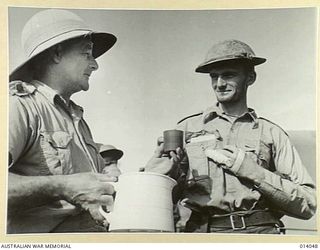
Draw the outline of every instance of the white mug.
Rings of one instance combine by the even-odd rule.
[[[169,177],[161,174],[150,172],[129,172],[120,175],[118,181],[115,185],[116,195],[112,212],[106,213],[101,206],[99,210],[109,223],[109,231],[120,232],[174,232],[173,206],[172,199],[172,189],[177,184],[176,181]]]

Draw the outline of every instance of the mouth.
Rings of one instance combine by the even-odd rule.
[[[225,94],[233,91],[231,90],[217,90],[216,92],[220,94]]]

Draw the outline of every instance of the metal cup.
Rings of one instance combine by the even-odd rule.
[[[183,131],[174,129],[172,130],[167,130],[163,132],[164,142],[164,151],[165,153],[169,153],[171,151],[175,151],[178,147],[183,148]]]

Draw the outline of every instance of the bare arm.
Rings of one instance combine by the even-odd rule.
[[[112,194],[115,192],[113,186],[107,182],[116,180],[116,178],[100,174],[90,173],[82,173],[70,175],[38,176],[25,176],[9,173],[8,190],[8,212],[13,213],[22,210],[47,204],[59,200],[65,200],[77,206],[89,211],[94,219],[99,220],[103,220],[98,211],[99,205],[111,205],[113,201]]]
[[[59,200],[62,186],[62,182],[60,176],[23,176],[15,174],[9,173],[8,180],[8,211],[13,212],[22,209],[26,209],[43,205],[55,201]]]

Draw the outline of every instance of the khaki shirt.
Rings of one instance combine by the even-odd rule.
[[[315,186],[296,150],[283,130],[268,120],[258,117],[252,109],[233,121],[217,106],[208,108],[205,112],[187,118],[178,123],[177,129],[185,130],[186,149],[188,158],[189,172],[183,195],[195,204],[208,209],[215,215],[243,212],[247,213],[258,210],[272,210],[281,216],[285,214],[299,218],[309,218],[314,214],[316,209]],[[203,154],[206,148],[222,148],[226,145],[233,145],[244,150],[264,173],[265,177],[261,183],[255,183],[251,180],[240,179],[217,165]],[[245,171],[246,166],[240,166]]]
[[[9,171],[17,174],[29,176],[50,175],[63,175],[90,171],[97,172],[101,171],[103,164],[103,159],[100,157],[97,146],[93,140],[90,130],[83,118],[83,109],[70,100],[69,108],[62,97],[58,95],[55,91],[46,85],[38,81],[33,81],[29,84],[21,81],[10,82],[9,115],[9,151],[12,161],[9,167]],[[48,232],[65,219],[67,215],[78,213],[77,209],[73,206],[65,201],[60,202],[24,211],[21,217],[8,218],[8,232]]]

